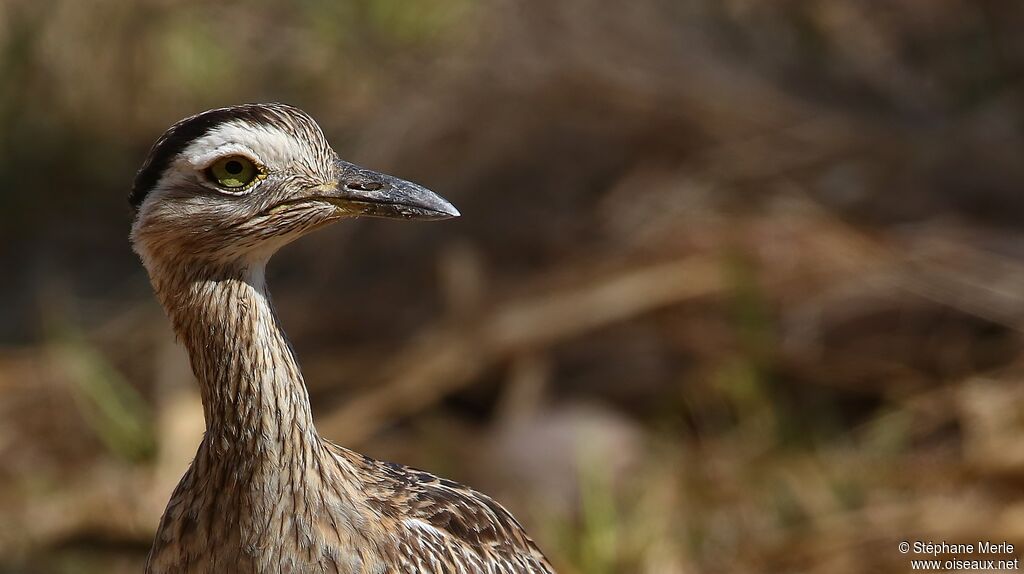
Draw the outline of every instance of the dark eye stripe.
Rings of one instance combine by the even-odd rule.
[[[303,133],[314,129],[315,123],[306,113],[293,107],[282,104],[246,104],[237,106],[209,110],[180,121],[167,130],[153,145],[146,160],[136,175],[129,199],[130,206],[137,209],[156,185],[174,159],[194,141],[220,126],[229,122],[238,121],[255,126],[273,127],[289,133],[297,131]]]

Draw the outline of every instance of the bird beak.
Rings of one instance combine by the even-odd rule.
[[[388,218],[430,220],[437,220],[457,217],[461,214],[451,203],[428,189],[411,182],[363,168],[341,160],[336,160],[336,189],[322,196],[340,209],[355,215]]]

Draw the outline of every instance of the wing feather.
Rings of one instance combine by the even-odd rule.
[[[393,522],[394,547],[400,574],[555,574],[554,569],[512,514],[488,496],[449,480],[443,479],[427,472],[397,464],[377,461],[331,443],[334,455],[356,468],[355,474],[363,481],[363,491],[372,509]]]

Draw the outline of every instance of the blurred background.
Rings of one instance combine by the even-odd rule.
[[[564,574],[678,574],[696,572],[905,572],[899,540],[1024,542],[1024,345],[1024,34],[1024,5],[1012,1],[702,0],[429,0],[316,0],[276,2],[1,0],[0,10],[0,573],[140,572],[162,508],[198,445],[204,422],[193,377],[126,239],[132,215],[125,197],[151,142],[175,120],[211,107],[251,101],[284,101],[313,113],[345,159],[422,183],[454,201],[464,217],[427,225],[364,220],[339,224],[290,246],[273,260],[268,279],[303,366],[322,435],[373,456],[425,468],[493,494],[520,518]]]

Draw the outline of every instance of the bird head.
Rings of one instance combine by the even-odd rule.
[[[137,214],[132,229],[132,245],[147,264],[170,258],[198,263],[225,263],[267,260],[280,247],[314,229],[342,218],[361,216],[430,220],[456,217],[460,214],[449,202],[422,186],[345,162],[333,150],[316,122],[302,110],[281,104],[248,104],[206,111],[175,123],[157,140],[136,176],[129,200]]]

